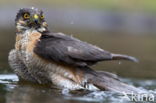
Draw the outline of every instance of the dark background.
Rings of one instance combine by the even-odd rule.
[[[27,0],[22,1],[20,0],[6,0],[4,1],[0,1],[0,73],[12,73],[9,67],[7,59],[8,57],[8,52],[14,47],[15,39],[15,30],[14,21],[16,14],[19,9],[25,7],[31,7],[33,6],[43,10],[49,26],[50,30],[54,32],[62,32],[71,35],[80,39],[96,45],[106,50],[116,53],[121,53],[126,54],[137,57],[140,61],[139,63],[135,63],[124,61],[102,62],[97,65],[92,67],[96,69],[100,69],[116,73],[122,77],[141,78],[155,78],[156,76],[156,28],[156,0],[35,0],[37,1]]]

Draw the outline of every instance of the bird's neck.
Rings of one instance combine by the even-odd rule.
[[[16,33],[16,41],[15,46],[16,50],[28,51],[32,51],[33,50],[33,46],[34,48],[36,43],[42,35],[41,33],[35,30],[28,29],[30,30],[27,30],[24,32],[20,34],[21,33]]]
[[[33,27],[29,28],[29,27],[18,24],[16,26],[16,34],[24,34],[29,31],[30,32],[36,31],[41,33],[48,32],[49,32],[48,28],[43,26],[36,28]]]

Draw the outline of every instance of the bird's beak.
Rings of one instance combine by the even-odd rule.
[[[37,24],[40,22],[39,17],[36,13],[33,17],[33,21]]]

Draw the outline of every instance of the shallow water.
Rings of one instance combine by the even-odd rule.
[[[111,92],[105,91],[73,91],[69,92],[68,90],[58,90],[54,88],[49,89],[51,88],[44,86],[26,83],[18,83],[18,78],[16,75],[12,74],[2,74],[4,75],[0,75],[0,88],[1,86],[0,92],[3,93],[1,96],[0,102],[2,103],[6,102],[7,103],[48,103],[63,103],[61,102],[68,103],[84,103],[89,102],[89,103],[93,102],[116,103],[131,103],[130,99],[126,98],[124,94],[119,94]],[[122,80],[131,84],[135,85],[141,89],[144,89],[144,91],[148,91],[148,93],[154,96],[156,96],[156,90],[152,87],[156,87],[156,80],[146,80],[132,79],[126,78],[128,79],[122,79]],[[156,99],[155,97],[154,101]]]

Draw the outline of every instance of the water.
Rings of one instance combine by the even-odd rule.
[[[69,92],[68,90],[59,90],[52,88],[50,88],[46,86],[33,84],[25,83],[18,83],[18,77],[14,74],[5,74],[1,75],[0,76],[0,84],[1,90],[0,92],[4,94],[1,97],[1,103],[5,103],[3,102],[10,103],[52,103],[62,103],[62,102],[66,103],[70,102],[77,103],[83,103],[89,102],[89,103],[93,102],[115,103],[117,102],[122,103],[131,103],[128,98],[124,97],[126,96],[122,94],[119,94],[107,91],[81,91],[73,91]],[[155,96],[156,96],[156,90],[152,87],[155,86],[156,86],[156,80],[145,80],[133,79],[128,78],[122,80],[131,84],[136,85],[141,88],[148,90],[148,92]]]

